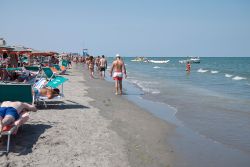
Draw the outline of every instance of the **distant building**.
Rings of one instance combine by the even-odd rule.
[[[6,45],[6,40],[5,42],[4,38],[0,38],[0,46],[2,46]]]

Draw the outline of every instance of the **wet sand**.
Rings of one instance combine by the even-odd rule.
[[[30,115],[30,120],[19,131],[16,136],[12,136],[11,141],[10,153],[7,155],[4,154],[0,156],[0,166],[49,166],[53,167],[62,166],[77,166],[90,167],[95,166],[100,167],[125,167],[129,166],[134,167],[162,167],[173,166],[174,158],[174,151],[168,143],[168,137],[172,135],[175,127],[157,118],[123,97],[114,94],[114,85],[104,80],[98,79],[90,79],[87,71],[82,72],[82,67],[78,65],[69,70],[68,75],[64,76],[70,79],[64,86],[64,99],[57,101],[51,101],[47,102],[48,108],[40,106],[39,111]]]

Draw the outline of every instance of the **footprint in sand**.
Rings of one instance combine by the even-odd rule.
[[[111,106],[112,104],[111,103],[111,99],[107,99],[107,101],[105,100],[103,100],[104,105],[107,106]]]

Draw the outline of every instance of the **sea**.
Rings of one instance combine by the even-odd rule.
[[[133,61],[134,57],[123,57],[127,69],[128,77],[122,81],[125,92],[125,97],[142,107],[157,117],[175,126],[176,135],[167,138],[166,142],[171,143],[174,148],[177,159],[175,166],[182,167],[218,167],[224,166],[231,167],[249,167],[250,165],[250,57],[200,57],[200,63],[191,63],[191,72],[186,72],[186,65],[179,63],[180,59],[185,61],[186,57],[147,57],[148,60],[154,60],[149,62],[139,62]],[[109,67],[114,58],[108,58]],[[112,82],[111,78],[106,80]]]

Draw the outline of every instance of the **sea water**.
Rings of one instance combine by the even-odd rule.
[[[151,111],[157,116],[163,119],[176,124],[178,128],[177,129],[185,141],[180,139],[178,144],[180,152],[200,146],[195,153],[193,151],[194,156],[188,155],[183,156],[187,162],[183,164],[177,164],[180,166],[199,166],[199,163],[206,163],[206,161],[213,161],[212,166],[219,166],[223,165],[232,166],[237,165],[246,166],[250,166],[250,149],[250,57],[207,57],[201,58],[201,62],[197,64],[191,64],[191,72],[186,72],[186,65],[178,62],[186,58],[178,57],[148,57],[149,60],[157,60],[160,62],[140,62],[130,61],[135,58],[124,58],[127,69],[128,77],[124,82],[124,86],[128,97],[139,103],[143,106]],[[201,158],[196,165],[193,160],[196,156]],[[218,155],[225,159],[219,161],[214,160]],[[157,107],[165,104],[166,112],[172,112],[164,115],[164,107]],[[169,60],[169,63],[159,63],[165,60]],[[210,147],[202,151],[205,146]],[[108,62],[112,62],[111,57]],[[202,166],[211,166],[204,164]],[[136,99],[134,98],[140,98],[141,100]],[[204,155],[203,158],[200,154]]]

